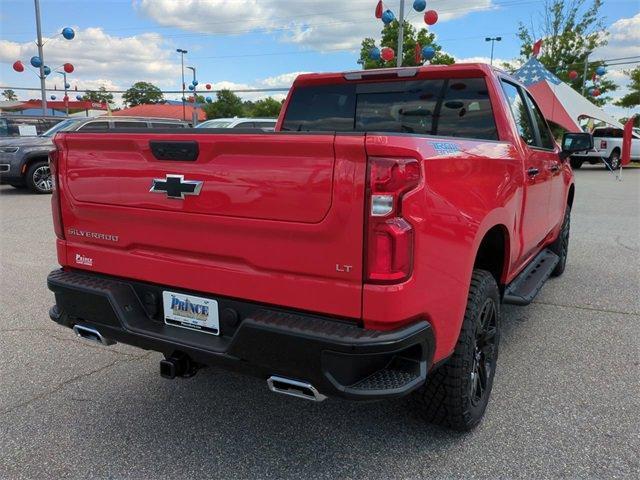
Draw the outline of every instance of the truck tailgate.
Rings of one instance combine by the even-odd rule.
[[[126,133],[88,134],[70,133],[57,136],[59,189],[65,239],[58,248],[63,265],[203,292],[359,319],[361,310],[364,191],[366,160],[363,135],[299,134],[186,133],[182,134]],[[174,147],[197,145],[198,154],[195,160],[164,160],[150,147],[154,142],[169,151]],[[202,182],[180,199],[165,182]]]

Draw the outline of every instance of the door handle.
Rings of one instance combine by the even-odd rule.
[[[528,169],[527,170],[527,174],[531,177],[533,177],[537,176],[540,172],[538,168],[532,167]]]

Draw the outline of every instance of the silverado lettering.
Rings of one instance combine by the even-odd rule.
[[[593,147],[588,133],[565,134],[560,149],[532,96],[512,77],[483,63],[448,66],[374,70],[353,73],[303,74],[296,79],[281,110],[275,132],[220,129],[185,129],[171,133],[115,129],[105,133],[61,132],[56,137],[50,165],[57,182],[51,199],[60,269],[49,274],[48,285],[56,297],[49,316],[56,322],[103,343],[121,342],[163,353],[159,371],[168,378],[192,376],[199,368],[213,364],[262,377],[272,391],[318,401],[330,396],[358,400],[389,399],[411,394],[425,419],[465,431],[479,424],[488,403],[497,363],[502,303],[529,304],[549,277],[562,275],[567,259],[574,181],[567,155]],[[189,145],[189,158],[168,159],[150,145]],[[70,261],[79,255],[96,260],[91,265]],[[118,236],[98,234],[94,230],[119,232]]]

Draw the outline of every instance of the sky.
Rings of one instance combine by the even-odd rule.
[[[210,84],[215,88],[287,88],[299,72],[339,71],[357,69],[360,42],[366,36],[378,38],[383,24],[373,16],[377,0],[41,0],[42,32],[48,41],[43,50],[46,64],[54,68],[67,61],[75,65],[75,71],[68,77],[72,88],[124,90],[136,81],[150,81],[164,90],[180,89],[180,58],[176,48],[186,49],[185,65],[196,67],[199,85]],[[439,22],[430,28],[445,51],[460,61],[489,61],[490,47],[484,37],[503,37],[495,46],[496,62],[518,58],[519,43],[515,35],[519,23],[538,24],[544,11],[544,0],[427,0],[427,8],[439,12]],[[19,74],[13,71],[12,63],[19,58],[27,66],[31,56],[36,55],[34,3],[30,0],[0,0],[0,86],[39,87],[39,80],[29,69]],[[605,0],[601,13],[610,33],[608,45],[594,52],[592,59],[608,59],[640,55],[640,0]],[[625,93],[628,80],[621,71],[637,64],[611,67],[606,75],[623,87],[613,95],[618,98]],[[406,0],[408,19],[418,27],[425,26],[421,15],[412,9],[413,0]],[[59,33],[65,25],[76,29],[76,37],[71,41],[64,40]],[[630,111],[615,107],[605,107],[616,118],[629,115]],[[249,93],[241,96],[251,99],[272,95],[280,99],[284,94]],[[61,77],[51,74],[46,85],[62,87]],[[398,13],[400,0],[386,0],[385,6]],[[17,92],[20,99],[37,98],[39,94],[35,92]],[[165,98],[177,98],[181,96],[168,94]]]

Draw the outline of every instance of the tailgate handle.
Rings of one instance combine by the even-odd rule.
[[[198,142],[194,141],[150,141],[149,144],[154,157],[159,160],[176,161],[194,161],[197,159],[199,152]]]

